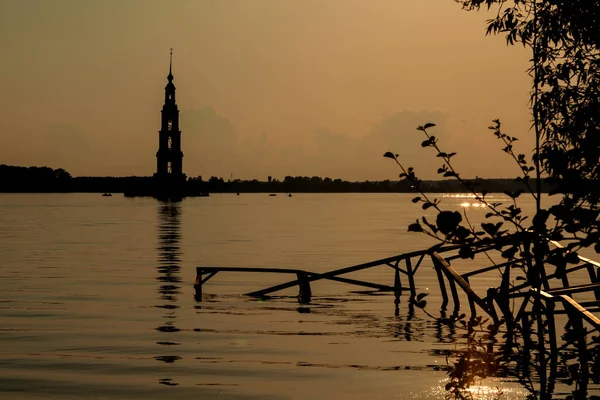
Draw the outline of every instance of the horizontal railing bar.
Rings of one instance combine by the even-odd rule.
[[[600,263],[597,262],[582,256],[578,255],[578,257],[582,262],[594,265],[595,267],[600,268]],[[551,243],[557,247],[560,248],[564,248],[564,246],[558,242],[553,240],[550,240],[550,244]]]
[[[555,309],[551,312],[553,312],[553,314],[559,314],[561,315],[568,314],[574,310],[562,309]],[[584,307],[583,303],[578,303],[583,307],[588,311],[591,312],[600,312],[600,307],[595,306],[591,307]],[[533,311],[534,310],[526,311],[522,314],[530,315],[534,314],[533,313]],[[558,299],[559,298],[555,298],[552,300],[556,303]],[[558,301],[558,303],[563,303],[562,301]]]
[[[547,300],[556,302],[556,301],[560,300],[565,308],[566,313],[571,317],[571,313],[567,312],[570,310],[580,314],[581,317],[597,329],[600,329],[600,319],[594,315],[571,297],[566,295],[558,295],[554,296],[546,291],[540,290],[532,289],[529,291],[533,292],[538,293],[542,296]],[[558,310],[554,310],[553,313],[559,313]]]
[[[488,251],[495,250],[499,244],[500,245],[510,244],[514,242],[520,242],[517,238],[522,235],[517,234],[513,234],[505,237],[499,238],[495,238],[493,242],[488,239],[485,243],[480,244],[483,247],[477,248],[472,250],[473,254],[477,254]],[[449,262],[453,260],[462,258],[462,256],[458,254],[444,258]],[[463,246],[459,245],[455,245],[453,250],[458,249]],[[436,250],[434,250],[439,253],[441,251]],[[449,249],[444,250],[448,251]]]
[[[522,261],[522,259],[518,259],[520,260],[516,260],[505,262],[501,264],[494,265],[477,270],[461,274],[464,277],[469,277],[474,276],[481,273],[489,272],[489,271],[498,269],[515,263],[516,262]]]
[[[519,290],[526,288],[530,286],[530,284],[526,282],[522,283],[522,284],[515,286],[508,291],[512,293],[508,297],[518,297],[518,292],[517,294],[513,293]],[[567,274],[587,267],[587,264],[581,264],[574,267],[566,269],[563,274]],[[545,280],[547,281],[551,279],[557,278],[558,274],[554,273],[554,274],[547,275]]]
[[[491,270],[503,267],[507,265],[513,264],[517,262],[523,261],[523,259],[518,259],[487,267],[474,271],[463,274],[461,275],[465,277],[469,277],[481,273],[487,272]],[[599,268],[600,268],[600,263],[597,262],[582,256],[578,256],[579,259],[586,264],[591,264]],[[488,246],[480,249],[473,250],[475,254],[487,251],[492,249],[492,246]],[[453,260],[461,258],[461,255],[455,255],[444,258],[449,262]],[[560,248],[565,248],[561,244],[555,241],[549,241],[553,244]],[[584,266],[578,265],[579,268]],[[568,271],[571,272],[576,269]]]
[[[563,288],[549,289],[545,291],[556,296],[571,293],[578,293],[585,292],[600,288],[600,283],[594,283],[592,284],[580,285]]]
[[[600,300],[594,300],[590,301],[586,301],[580,302],[578,303],[584,307],[600,307]]]
[[[370,268],[382,265],[392,261],[419,256],[422,254],[428,254],[429,249],[424,251],[417,251],[383,259],[366,263],[356,265],[335,270],[322,274],[312,274],[308,279],[308,281],[313,281],[321,279],[344,274]],[[260,296],[292,287],[297,285],[297,279],[261,290],[249,293],[246,295],[253,296]]]
[[[578,256],[579,259],[583,262],[587,264],[590,264],[598,268],[600,268],[600,263],[599,263],[595,261],[582,256]]]
[[[295,269],[274,268],[254,267],[196,267],[197,274],[210,273],[214,271],[219,272],[249,272],[272,273],[287,273],[291,274],[302,273],[310,273],[307,271]]]
[[[379,284],[363,281],[346,278],[340,277],[326,277],[325,279],[330,280],[362,286],[378,289],[384,291],[390,291],[395,290],[393,286]]]
[[[361,264],[336,270],[328,272],[323,274],[309,273],[311,275],[306,278],[309,282],[318,280],[323,279],[329,279],[329,278],[348,273],[370,268],[384,264],[381,263],[372,262],[370,263]],[[253,296],[261,296],[277,291],[292,287],[297,285],[297,280],[293,280],[288,282],[277,285],[261,290],[249,293],[246,295]]]

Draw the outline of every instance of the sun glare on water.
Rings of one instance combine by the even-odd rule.
[[[462,390],[462,398],[482,400],[520,400],[526,397],[528,393],[524,388],[505,382],[493,378],[486,380],[487,386],[483,381],[478,385],[473,385]],[[426,392],[415,398],[422,398],[426,399],[433,398],[447,398],[448,392],[443,389],[448,380],[443,378],[436,387],[432,387]]]
[[[459,205],[462,207],[471,207],[476,208],[481,207],[481,208],[485,207],[485,205],[481,203],[477,203],[473,202],[472,203],[466,202],[464,202]]]

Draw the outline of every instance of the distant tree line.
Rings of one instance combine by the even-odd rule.
[[[89,192],[98,193],[113,192],[118,193],[123,192],[129,187],[133,185],[142,185],[151,183],[152,177],[72,177],[70,173],[61,168],[55,169],[46,166],[42,167],[31,167],[11,166],[2,164],[0,167],[0,192],[7,193],[50,193],[73,192]]]
[[[186,184],[190,190],[198,192],[219,193],[346,193],[354,192],[365,193],[412,193],[410,183],[406,181],[373,181],[353,182],[340,179],[300,176],[295,177],[287,176],[281,181],[273,178],[266,181],[252,180],[227,180],[214,176],[206,181],[201,176],[187,179]],[[54,169],[47,167],[27,167],[0,165],[0,192],[30,193],[79,192],[102,193],[123,193],[134,187],[151,188],[154,178],[133,176],[123,177],[74,177],[62,168]],[[492,193],[516,192],[527,189],[522,182],[511,179],[487,179],[477,178],[472,180],[477,186],[477,190]],[[464,188],[454,180],[431,180],[422,182],[422,189],[428,192],[463,192]],[[543,189],[547,192],[551,188],[544,184]]]
[[[62,168],[54,169],[47,167],[30,167],[10,166],[2,164],[0,167],[0,192],[67,192],[71,191],[72,178],[70,174]]]
[[[208,192],[217,193],[231,193],[235,192],[246,193],[258,192],[263,193],[269,192],[278,193],[348,193],[352,192],[365,193],[410,193],[414,191],[408,181],[389,181],[391,180],[353,182],[340,179],[323,178],[316,176],[311,177],[303,176],[287,176],[281,181],[274,179],[270,181],[242,180],[226,181],[222,178],[212,177],[207,181],[203,181],[201,177],[189,179],[188,183]],[[478,178],[473,180],[477,185],[479,190],[491,193],[515,192],[527,189],[523,183],[512,179],[484,179]],[[442,193],[449,192],[461,192],[465,190],[453,180],[432,180],[423,182],[422,186],[426,191]]]

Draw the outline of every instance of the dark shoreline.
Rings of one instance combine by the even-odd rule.
[[[227,181],[216,176],[204,181],[202,177],[190,178],[183,177],[183,181],[177,185],[177,191],[191,195],[211,193],[416,193],[408,181],[393,181],[389,180],[356,182],[313,176],[286,176],[282,181],[269,177],[267,181],[251,180],[239,180]],[[0,165],[0,193],[120,193],[146,196],[157,192],[157,180],[151,176],[101,177],[73,177],[63,169],[54,170],[48,167],[24,167]],[[464,180],[474,185],[476,192],[498,193],[515,192],[530,192],[523,181],[510,178],[497,178],[493,179],[475,178]],[[463,193],[468,191],[460,182],[453,178],[442,180],[424,180],[421,184],[421,191],[429,193]],[[553,187],[543,180],[541,192],[548,193]],[[530,182],[530,187],[535,188],[536,183],[533,178]]]
[[[207,193],[290,193],[418,193],[404,182],[375,181],[371,182],[341,182],[336,184],[302,185],[255,181],[225,182],[215,183],[186,181],[183,192],[189,193],[185,197],[199,195]],[[49,184],[10,183],[0,180],[0,193],[101,193],[123,194],[129,197],[150,196],[153,194],[151,177],[148,181],[143,180],[123,178],[111,178],[107,180],[103,178],[72,178],[72,181]],[[526,193],[528,189],[523,183],[508,179],[499,180],[477,180],[476,192],[501,193],[522,191]],[[422,189],[423,193],[463,193],[470,192],[456,181],[422,181]],[[541,192],[549,193],[551,188],[546,184]],[[535,188],[535,182],[531,182],[531,186]]]

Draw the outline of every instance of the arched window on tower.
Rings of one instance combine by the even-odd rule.
[[[168,120],[167,125],[167,130],[170,131],[172,130],[173,124],[171,120]]]
[[[171,174],[172,172],[172,163],[170,160],[167,164],[167,173]]]
[[[172,149],[172,137],[169,136],[168,139],[168,145],[167,147],[169,150]]]

